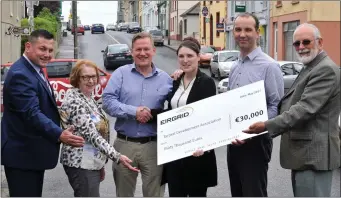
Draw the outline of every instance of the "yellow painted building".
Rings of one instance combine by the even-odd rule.
[[[278,60],[295,60],[295,52],[292,46],[293,38],[293,32],[299,24],[306,23],[311,23],[318,27],[321,33],[324,43],[324,49],[335,62],[340,65],[340,1],[299,1],[272,1],[271,5],[270,22],[270,45],[270,55]]]
[[[225,1],[201,1],[200,6],[199,22],[200,28],[200,41],[202,45],[207,45],[214,46],[221,49],[225,47],[226,41],[226,36],[224,30],[224,28],[217,28],[217,23],[218,23],[222,24],[224,19],[226,19],[227,13],[227,2]],[[202,15],[202,11],[204,7],[207,7],[208,13],[206,17]]]

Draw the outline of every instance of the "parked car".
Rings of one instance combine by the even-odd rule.
[[[93,24],[91,30],[91,34],[94,34],[96,32],[100,32],[104,34],[105,30],[104,29],[104,25],[102,24],[97,23],[99,24]]]
[[[128,24],[127,29],[127,33],[136,32],[141,32],[142,30],[139,23],[137,22],[131,22],[129,23]]]
[[[303,64],[298,62],[286,61],[278,61],[279,65],[280,64],[284,81],[284,89],[285,93],[289,90],[296,78],[299,73],[303,67]]]
[[[159,45],[163,46],[164,44],[164,37],[161,30],[149,30],[149,32],[151,35],[153,39],[154,43],[154,45]]]
[[[222,77],[228,77],[232,66],[234,62],[234,61],[238,60],[239,51],[237,50],[226,50],[222,51],[218,51],[214,52],[213,56],[210,63],[210,69],[211,77],[215,77],[219,80],[221,80]]]
[[[119,31],[127,30],[128,26],[128,23],[120,23],[118,28],[118,32]]]
[[[142,31],[147,32],[148,32],[152,30],[160,30],[156,27],[149,26],[145,26]]]
[[[83,36],[85,34],[85,30],[83,25],[79,24],[78,23],[76,30],[77,33],[81,33]],[[75,28],[73,26],[72,30],[72,34],[76,33],[75,32]]]
[[[200,55],[199,67],[210,67],[210,63],[212,56],[213,58],[213,53],[215,52],[215,48],[214,50],[211,46],[201,46]]]
[[[296,78],[303,67],[303,64],[299,62],[287,61],[278,61],[279,64],[281,68],[284,82],[284,92],[286,93],[291,87]],[[227,91],[229,80],[228,78],[221,80],[218,84],[218,93],[222,93]]]
[[[50,63],[48,63],[46,68],[43,68],[45,75],[50,83],[54,93],[58,107],[61,106],[65,96],[68,89],[72,87],[69,80],[70,75],[72,67],[74,66],[78,59],[52,59]],[[108,82],[110,78],[111,74],[106,72],[99,68],[100,75],[99,84],[95,88],[93,94],[96,101],[100,104],[102,103],[102,93]],[[1,65],[1,92],[2,92],[2,88],[5,78],[10,67],[13,64],[11,63]],[[3,112],[3,106],[2,93],[1,94],[1,112]]]
[[[91,29],[89,25],[84,25],[84,29],[85,31],[89,31]]]
[[[105,50],[100,51],[103,53],[103,57],[104,67],[108,69],[116,69],[121,66],[128,64],[132,64],[133,62],[133,58],[129,49],[129,46],[126,44],[111,44],[113,45],[108,45],[105,49]]]
[[[106,28],[106,31],[113,30],[111,31],[115,31],[115,25],[113,24],[108,24]]]

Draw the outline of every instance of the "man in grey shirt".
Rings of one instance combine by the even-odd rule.
[[[236,43],[240,49],[240,54],[238,60],[233,66],[229,79],[229,90],[234,89],[259,81],[264,80],[267,107],[269,119],[278,115],[277,106],[284,93],[284,85],[282,73],[279,64],[266,54],[262,52],[261,48],[257,46],[257,40],[259,37],[259,21],[256,16],[248,13],[243,13],[235,19],[233,32]],[[230,181],[231,191],[233,197],[258,197],[267,196],[267,178],[268,164],[271,158],[272,148],[272,140],[267,133],[245,141],[235,140],[228,148],[228,153],[227,157]]]

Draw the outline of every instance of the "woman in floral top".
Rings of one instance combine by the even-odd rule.
[[[62,127],[66,129],[73,125],[75,135],[81,136],[85,139],[85,143],[83,147],[74,147],[69,145],[63,144],[61,152],[60,161],[63,165],[71,185],[74,191],[74,196],[89,197],[95,197],[99,196],[99,186],[105,175],[104,166],[109,158],[116,163],[121,163],[129,169],[133,171],[139,171],[130,165],[131,160],[125,156],[117,152],[109,143],[109,122],[104,112],[97,104],[92,95],[95,88],[99,81],[99,72],[96,65],[92,62],[85,60],[79,60],[72,70],[70,76],[70,83],[74,88],[68,90],[61,107],[60,112],[62,123]]]

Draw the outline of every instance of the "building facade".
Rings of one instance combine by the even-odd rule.
[[[271,5],[271,12],[270,27],[271,31],[270,38],[270,56],[271,56],[278,60],[291,60],[295,61],[297,60],[294,49],[292,45],[293,41],[293,34],[296,27],[300,24],[307,22],[316,25],[319,29],[323,38],[323,43],[324,49],[336,64],[340,65],[340,1],[273,1]]]
[[[142,10],[143,14],[142,21],[143,27],[148,27],[146,26],[153,27],[157,27],[158,25],[158,13],[159,15],[158,9],[158,5],[157,7],[158,2],[156,1],[143,1],[142,6],[143,6]]]
[[[235,43],[233,36],[233,23],[236,17],[241,13],[245,12],[252,13],[258,17],[260,24],[260,37],[258,41],[259,46],[261,47],[264,52],[268,53],[270,44],[269,37],[270,28],[269,24],[270,18],[270,1],[247,1],[243,3],[239,1],[231,0],[233,1],[228,1],[227,10],[227,20],[225,21],[226,41],[226,49],[233,50],[238,48]]]
[[[15,27],[21,27],[21,19],[25,17],[25,1],[0,1],[1,17],[1,34],[0,63],[14,62],[21,57],[21,35],[14,35],[10,30],[10,28]]]
[[[183,19],[181,16],[183,13],[195,5],[199,1],[178,1],[172,0],[174,1],[171,1],[170,28],[170,39],[175,40],[182,40],[184,35],[182,34],[183,30]]]
[[[139,22],[139,1],[131,0],[129,2],[129,8],[130,6],[129,13],[129,20],[125,22]]]
[[[199,25],[200,29],[200,41],[201,45],[214,46],[219,49],[225,48],[226,38],[225,34],[224,25],[227,15],[227,1],[201,1],[200,4]]]
[[[125,22],[124,21],[124,10],[125,12],[124,7],[124,1],[118,1],[117,16],[117,23]]]
[[[186,11],[181,15],[179,16],[183,18],[183,28],[181,33],[183,36],[185,38],[190,36],[195,38],[199,41],[200,40],[199,33],[200,29],[198,24],[199,24],[200,3],[200,2],[199,2],[193,6]]]
[[[157,0],[158,16],[158,26],[160,30],[162,30],[164,35],[168,36],[169,32],[168,30],[169,28],[168,24],[169,24],[169,5],[169,1],[167,0],[159,0],[158,2]]]

